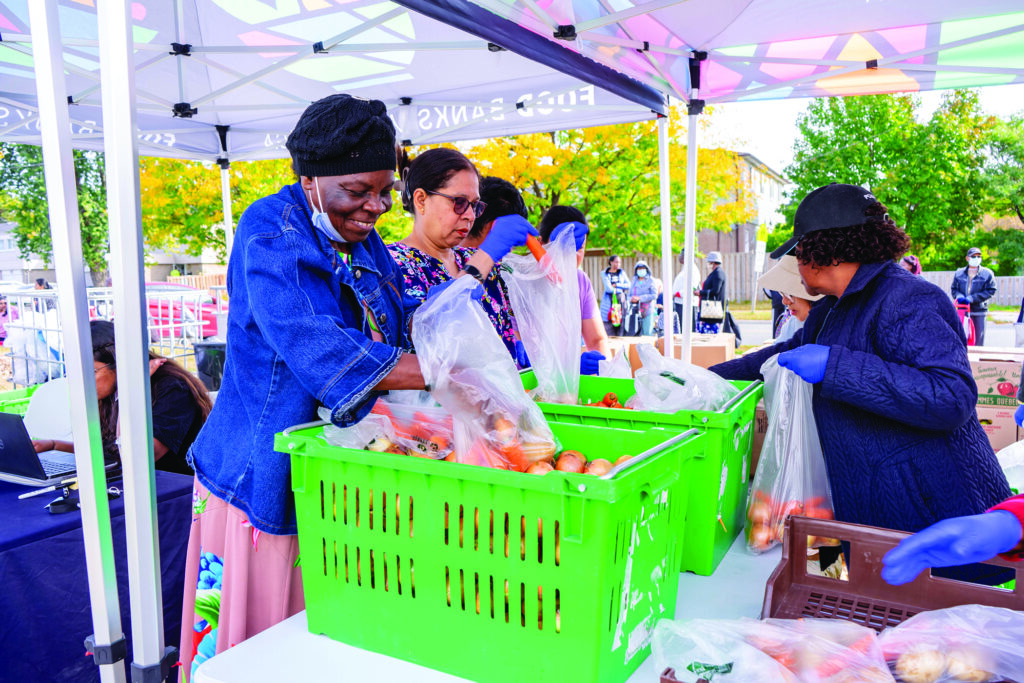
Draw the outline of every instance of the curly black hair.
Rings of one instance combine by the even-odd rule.
[[[805,264],[812,263],[820,267],[832,266],[844,263],[876,263],[896,260],[909,250],[910,238],[889,216],[885,206],[877,202],[865,210],[866,219],[863,224],[815,231],[803,236],[797,244],[793,253],[798,260]]]
[[[522,195],[514,185],[506,180],[491,175],[480,179],[480,198],[486,205],[484,213],[477,217],[468,235],[469,238],[478,239],[482,237],[486,227],[498,217],[513,214],[528,218],[528,212]]]

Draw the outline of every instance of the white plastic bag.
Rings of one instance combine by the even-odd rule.
[[[976,605],[963,605],[946,609],[923,612],[912,617],[898,626],[884,631],[879,638],[879,644],[897,680],[903,683],[951,683],[955,681],[973,681],[977,683],[1024,680],[1024,613],[1008,609]]]
[[[1024,492],[1024,440],[1011,444],[1000,450],[996,455],[998,461],[1009,483],[1010,487],[1020,492]]]
[[[457,462],[524,471],[534,462],[551,458],[557,450],[555,439],[539,408],[526,393],[514,363],[483,309],[472,297],[473,290],[480,285],[472,278],[463,277],[423,304],[413,317],[412,334],[421,370],[434,398],[453,416],[454,452],[447,458]]]
[[[392,391],[377,401],[370,414],[386,417],[390,424],[389,438],[413,455],[439,459],[447,457],[453,451],[453,422],[451,414],[437,403],[427,391]]]
[[[850,622],[826,619],[741,619],[732,620],[697,619],[682,621],[661,620],[655,628],[652,645],[657,671],[674,668],[676,680],[694,683],[701,679],[715,683],[875,683],[893,683],[874,632],[867,628]]]
[[[388,436],[391,428],[387,418],[380,415],[370,414],[352,426],[343,428],[330,424],[324,428],[323,437],[330,445],[359,450],[365,449],[382,452],[406,453],[394,445],[394,440]],[[330,421],[331,411],[322,405],[318,410],[318,414],[322,419]]]
[[[788,369],[780,367],[776,355],[768,359],[760,368],[765,382],[765,400],[768,424],[757,468],[747,501],[747,547],[755,553],[763,552],[782,541],[785,520],[790,514],[826,519],[834,519],[829,483],[812,409],[813,386]],[[817,539],[808,539],[812,546],[821,544]]]
[[[633,375],[627,352],[623,349],[621,350],[609,360],[598,360],[598,367],[599,369],[598,376],[605,378],[617,378],[632,379]]]
[[[653,345],[645,344],[636,347],[643,366],[636,372],[635,388],[637,392],[626,402],[626,407],[631,409],[667,413],[673,413],[684,410],[718,411],[732,398],[740,392],[737,388],[722,378],[706,369],[675,359],[665,358]]]
[[[578,396],[581,343],[581,317],[575,243],[573,230],[564,230],[545,246],[548,256],[540,263],[531,255],[508,254],[502,261],[512,269],[505,277],[520,336],[537,379],[537,387],[532,393],[538,401],[575,404]]]

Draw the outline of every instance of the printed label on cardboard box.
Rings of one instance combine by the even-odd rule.
[[[971,363],[972,373],[978,387],[978,398],[977,405],[982,406],[1015,407],[1018,403],[1016,395],[1021,382],[1021,361],[1017,359],[994,359],[971,357]]]

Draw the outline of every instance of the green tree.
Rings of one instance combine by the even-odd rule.
[[[988,200],[986,209],[996,216],[1006,216],[1014,214],[1024,228],[1024,115],[1019,115],[1007,120],[997,120],[988,139],[988,160],[983,178]]]
[[[981,217],[984,195],[981,180],[987,134],[995,121],[982,115],[974,91],[954,91],[946,96],[927,124],[916,121],[919,99],[913,95],[886,95],[815,99],[798,121],[800,137],[794,145],[795,159],[785,174],[795,183],[784,212],[790,227],[798,203],[810,190],[833,181],[867,187],[889,210],[891,216],[912,238],[912,250],[927,268],[957,268],[965,249],[976,237],[976,227]]]
[[[0,216],[18,225],[13,231],[22,258],[36,255],[49,264],[52,258],[52,242],[43,169],[41,148],[35,146],[5,143],[0,143]],[[107,275],[108,229],[106,210],[105,166],[103,154],[75,150],[74,162],[83,255],[85,263],[89,266],[94,284],[104,284]]]

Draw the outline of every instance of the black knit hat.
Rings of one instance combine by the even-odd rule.
[[[335,94],[319,100],[306,108],[285,143],[293,159],[296,172],[301,176],[314,177],[334,176],[395,169],[397,164],[395,144],[395,127],[388,115],[384,103],[378,100],[369,100],[345,94]]]

